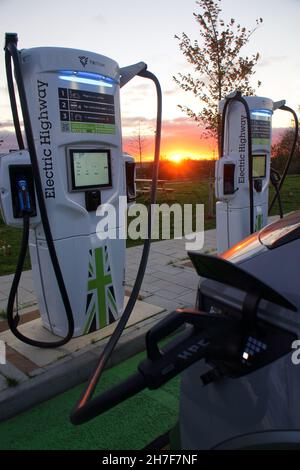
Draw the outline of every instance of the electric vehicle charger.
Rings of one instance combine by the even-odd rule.
[[[6,34],[5,57],[8,86],[12,112],[22,163],[27,162],[20,170],[18,184],[23,180],[24,166],[27,170],[32,168],[34,183],[33,191],[29,192],[26,183],[18,187],[19,217],[23,218],[23,233],[18,262],[8,302],[7,315],[9,327],[15,336],[29,345],[46,348],[54,348],[65,344],[73,337],[74,329],[74,321],[72,309],[51,229],[45,201],[45,191],[41,177],[34,133],[32,126],[31,113],[35,116],[34,108],[29,108],[25,87],[22,68],[27,63],[34,60],[36,53],[40,65],[43,61],[43,56],[39,54],[39,50],[17,51],[17,34]],[[68,322],[68,330],[66,335],[62,340],[51,342],[42,342],[25,337],[17,328],[19,319],[18,313],[14,316],[13,309],[27,248],[31,216],[40,216],[49,253],[50,258]],[[110,95],[101,94],[83,90],[78,92],[80,73],[84,76],[80,82],[90,84],[96,81],[105,86],[114,87],[114,79],[92,73],[82,72],[60,72],[59,79],[65,78],[75,83],[75,87],[68,91],[69,101],[68,106],[77,110],[84,109],[83,113],[74,116],[80,116],[80,120],[114,123],[116,118],[110,116],[114,111],[114,102]],[[155,140],[155,153],[150,201],[150,205],[155,204],[161,134],[161,91],[159,83],[154,74],[147,70],[146,64],[140,63],[120,69],[120,87],[124,86],[127,82],[137,75],[153,81],[157,91],[157,122]],[[112,335],[102,358],[102,364],[104,365],[127,322],[137,299],[145,271],[150,247],[151,229],[151,210],[148,209],[148,237],[145,241],[136,280],[127,304],[116,329]],[[88,156],[97,150],[86,148],[82,149],[82,143],[78,150],[67,150],[68,158],[68,166],[73,170],[71,191],[82,191],[87,187],[76,183],[76,179],[83,178],[75,165],[74,160],[83,154]],[[79,53],[79,61],[84,69],[89,62],[91,69],[105,66],[99,60],[108,61],[108,68],[115,71],[110,74],[115,74],[116,65],[109,59],[94,55],[90,60],[91,52],[81,56],[82,51],[71,51],[72,57]],[[14,65],[15,76],[23,118],[26,138],[30,160],[28,164],[19,118],[13,82],[12,61]],[[70,122],[71,132],[91,132],[89,123],[79,129],[77,122]],[[97,132],[112,134],[116,133],[110,124],[96,125]],[[4,169],[10,168],[18,156],[11,156],[1,159]],[[6,209],[9,216],[14,221],[15,212],[11,217],[11,207],[7,210],[7,201],[2,199],[2,210]],[[65,88],[58,88],[60,105],[64,110],[65,102],[62,98]],[[38,95],[42,102],[42,113],[45,113],[45,99],[46,91]],[[114,152],[115,142],[110,150],[101,153],[108,157]],[[54,57],[64,54],[65,49],[59,49]],[[96,185],[95,191],[97,203],[100,194]],[[65,132],[66,126],[65,122],[61,121],[61,130]],[[86,101],[70,101],[80,99],[80,92]],[[95,102],[103,101],[110,104],[99,105]],[[47,48],[45,54],[51,55],[51,48]],[[41,133],[42,143],[46,142],[46,137]],[[61,120],[64,119],[64,111],[60,111]],[[33,205],[36,197],[38,203],[36,209]],[[86,109],[92,109],[93,113],[86,114]],[[71,112],[68,116],[70,120],[74,119]],[[51,149],[47,149],[48,153],[44,155],[49,157]],[[100,114],[95,115],[95,110],[100,110]],[[22,53],[22,67],[19,61]],[[128,159],[125,155],[124,162],[128,163]],[[127,201],[131,197],[127,192]],[[89,210],[86,197],[86,209]],[[123,285],[121,276],[119,285]],[[60,68],[65,64],[60,61]],[[110,298],[113,291],[110,287]],[[41,114],[39,119],[46,115]],[[130,173],[132,178],[132,169]]]
[[[217,247],[220,254],[247,236],[259,230],[267,224],[267,218],[277,199],[281,216],[282,206],[280,198],[280,191],[283,185],[295,152],[299,128],[297,115],[292,109],[285,105],[285,101],[274,102],[267,98],[247,96],[243,97],[240,92],[235,92],[219,103],[222,111],[222,123],[220,153],[220,158],[216,163],[216,196],[219,201],[216,206]],[[287,111],[292,114],[295,125],[295,131],[291,150],[282,175],[277,175],[271,166],[271,125],[272,115],[276,109]],[[275,194],[268,208],[269,182],[274,186]]]
[[[222,116],[222,122],[221,145],[221,158],[224,154],[225,127],[226,121],[226,117],[228,109],[230,104],[234,102],[238,102],[242,104],[244,108],[246,115],[247,128],[248,138],[247,140],[249,161],[248,176],[249,184],[249,203],[250,207],[249,211],[250,219],[250,233],[253,233],[254,229],[254,216],[253,212],[254,208],[253,195],[253,187],[252,183],[253,173],[253,162],[252,147],[251,124],[251,119],[250,110],[249,106],[247,102],[242,96],[240,92],[236,92],[233,96],[228,97],[225,101]],[[240,189],[235,187],[234,181],[233,179],[232,191],[226,191],[225,190],[226,194],[232,194],[236,193]],[[225,188],[225,182],[224,185]]]

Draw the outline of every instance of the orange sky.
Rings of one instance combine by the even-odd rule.
[[[200,129],[195,122],[186,118],[179,118],[172,120],[163,122],[161,148],[161,154],[162,158],[173,159],[179,156],[182,158],[212,158],[214,155],[217,156],[217,146],[212,138],[205,138],[203,137]],[[143,138],[143,160],[153,159],[153,135],[145,135]],[[138,153],[136,142],[136,138],[124,136],[123,139],[124,150],[129,153],[137,157]]]
[[[187,118],[183,117],[163,122],[161,146],[161,157],[175,161],[185,158],[191,158],[196,159],[203,158],[205,159],[218,158],[217,145],[215,141],[211,138],[204,138],[200,129],[195,122]],[[143,143],[143,149],[142,156],[143,160],[153,160],[153,131],[155,124],[153,121],[142,123],[151,130],[145,135],[141,132]],[[129,137],[125,135],[123,137],[123,144],[124,150],[138,159],[138,152],[136,144],[136,138]],[[284,131],[284,128],[273,128],[273,136],[272,143],[277,143],[280,139]]]

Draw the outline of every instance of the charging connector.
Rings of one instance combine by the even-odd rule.
[[[30,196],[28,188],[28,183],[25,179],[21,179],[17,182],[18,190],[18,198],[20,209],[20,211],[24,213],[24,212],[31,213],[32,211]]]
[[[9,171],[12,201],[13,216],[16,218],[23,218],[25,213],[31,217],[37,216],[36,207],[35,188],[33,178],[32,166],[27,164],[22,164],[18,165],[14,164],[9,166]]]

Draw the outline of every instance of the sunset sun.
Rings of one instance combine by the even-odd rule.
[[[183,159],[183,156],[179,154],[172,154],[171,156],[170,154],[169,160],[175,163],[181,163]]]

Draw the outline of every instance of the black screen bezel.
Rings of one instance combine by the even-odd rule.
[[[71,175],[71,183],[73,191],[83,191],[92,189],[105,188],[111,188],[112,186],[111,158],[111,153],[110,149],[96,148],[98,149],[84,148],[77,148],[75,149],[69,149],[69,156]],[[75,182],[74,161],[74,153],[107,153],[108,168],[108,172],[109,182],[106,184],[93,185],[77,186]]]

